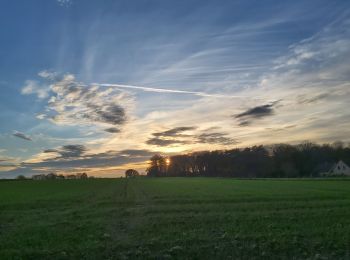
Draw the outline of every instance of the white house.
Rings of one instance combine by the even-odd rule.
[[[326,174],[330,176],[336,176],[341,175],[350,176],[350,167],[341,160],[340,160],[330,168],[330,169]]]

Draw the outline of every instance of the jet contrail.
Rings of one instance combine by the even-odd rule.
[[[139,86],[130,85],[114,84],[94,83],[90,84],[93,85],[107,87],[113,87],[120,88],[133,89],[140,90],[148,92],[169,93],[173,93],[194,95],[199,96],[206,97],[227,98],[250,98],[252,97],[244,96],[225,95],[221,94],[211,94],[203,92],[191,91],[179,90],[175,90],[160,88],[149,87]]]

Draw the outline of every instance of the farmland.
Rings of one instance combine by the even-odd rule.
[[[58,180],[48,181],[0,181],[0,259],[40,259],[45,258],[62,259],[81,258],[94,259],[98,258],[109,259],[148,258],[169,259],[209,258],[256,259],[286,258],[307,259],[350,259],[350,181],[333,179],[329,180],[281,180],[244,180],[217,178],[126,178],[118,179]]]

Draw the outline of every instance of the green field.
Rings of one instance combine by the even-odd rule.
[[[342,180],[243,180],[211,178],[137,178],[133,179],[99,179],[77,180],[35,181],[0,181],[0,259],[69,259],[74,258],[97,259],[132,259],[136,258],[177,259],[277,259],[350,259],[350,181]]]

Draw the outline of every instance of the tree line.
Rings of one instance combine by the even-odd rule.
[[[322,172],[327,172],[333,164],[340,160],[350,165],[350,145],[345,146],[342,142],[338,142],[331,144],[323,144],[321,145],[309,142],[305,142],[297,145],[281,144],[266,146],[262,145],[228,150],[207,151],[197,152],[167,157],[157,154],[152,157],[147,171],[147,176],[153,177],[182,176],[232,177],[246,178],[275,177],[286,177],[290,178],[297,177],[320,177]]]
[[[36,180],[46,180],[65,179],[85,179],[90,178],[84,171],[83,173],[79,173],[67,175],[53,173],[45,174],[41,174],[33,175],[31,178],[31,179]],[[22,175],[21,175],[16,178],[18,179],[25,179],[27,178]]]

